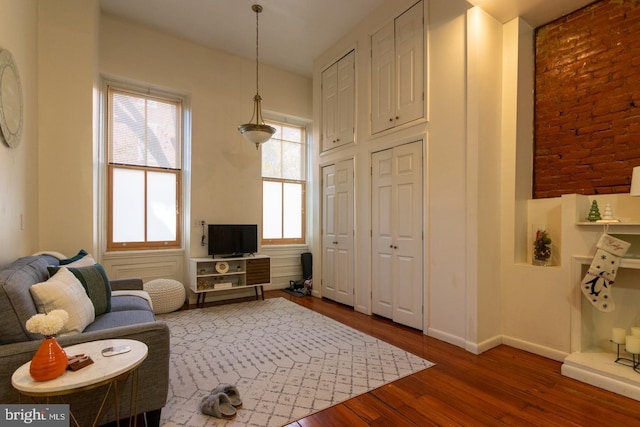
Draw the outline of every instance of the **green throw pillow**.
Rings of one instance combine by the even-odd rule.
[[[76,255],[70,258],[58,260],[60,265],[65,265],[70,264],[79,260],[88,255],[88,253],[83,249],[81,249]]]
[[[62,266],[58,267],[51,266],[47,268],[51,277],[61,268],[66,268],[80,281],[93,305],[95,310],[95,316],[111,311],[111,290],[109,280],[103,267],[99,263],[91,266],[77,267],[66,267]]]

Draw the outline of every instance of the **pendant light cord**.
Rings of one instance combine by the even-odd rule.
[[[262,10],[262,7],[259,5],[254,5],[253,8],[256,13],[256,94],[259,94],[259,14]]]

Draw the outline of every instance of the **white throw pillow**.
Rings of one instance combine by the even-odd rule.
[[[62,309],[68,312],[69,318],[58,336],[65,335],[70,335],[82,332],[86,326],[93,322],[95,318],[95,312],[94,307],[85,290],[78,279],[66,268],[60,268],[57,273],[45,282],[35,284],[30,287],[30,291],[39,313],[47,313],[55,309]]]
[[[76,268],[79,267],[92,266],[96,264],[96,262],[94,258],[93,258],[91,254],[87,254],[81,258],[68,264],[64,265],[64,267],[72,267]]]

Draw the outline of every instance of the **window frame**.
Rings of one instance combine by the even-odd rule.
[[[277,246],[307,244],[307,208],[308,202],[307,198],[308,170],[308,161],[309,149],[308,145],[309,131],[307,124],[293,123],[287,120],[265,119],[265,123],[279,126],[296,127],[300,129],[302,133],[300,143],[303,149],[301,154],[302,168],[302,179],[298,180],[285,178],[280,178],[266,177],[262,176],[262,157],[261,160],[261,194],[262,198],[261,215],[261,230],[260,237],[261,245],[266,246]],[[301,184],[301,204],[300,208],[301,222],[301,237],[297,238],[264,238],[264,211],[265,207],[264,192],[264,182],[273,182],[280,183],[282,187],[287,183]],[[285,212],[284,200],[282,200],[281,212]],[[284,224],[284,217],[282,214],[280,219]],[[278,140],[280,141],[291,142],[284,140]]]
[[[105,121],[106,135],[104,147],[105,151],[105,165],[107,177],[106,182],[106,210],[105,214],[106,224],[106,251],[178,249],[182,248],[183,240],[182,224],[183,220],[182,215],[184,200],[182,186],[184,176],[185,140],[184,132],[186,120],[186,100],[182,96],[156,92],[147,88],[138,87],[110,82],[105,83]],[[112,116],[113,118],[112,92],[125,94],[151,100],[174,104],[177,108],[176,136],[180,140],[176,142],[176,146],[180,151],[179,168],[123,164],[110,161],[110,151],[112,147],[113,129]],[[144,241],[124,242],[113,242],[113,235],[114,218],[113,213],[113,173],[115,169],[139,170],[144,172],[145,185],[144,190],[145,196],[144,233],[145,237]],[[169,240],[151,241],[147,240],[147,210],[148,206],[146,198],[147,190],[147,176],[149,172],[171,173],[175,175],[176,186],[175,190],[176,198],[175,207],[176,205],[175,227],[176,233],[175,240]]]

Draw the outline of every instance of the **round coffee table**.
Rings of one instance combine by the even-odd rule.
[[[82,354],[90,356],[94,363],[75,371],[67,371],[59,377],[52,380],[39,382],[34,380],[29,374],[30,362],[26,363],[16,370],[12,376],[12,385],[21,395],[44,398],[48,401],[51,397],[62,396],[108,385],[100,409],[97,413],[94,424],[98,422],[101,416],[104,403],[112,388],[114,389],[114,409],[116,413],[116,419],[119,420],[119,393],[117,381],[126,378],[129,374],[133,374],[131,416],[135,416],[134,404],[137,400],[137,380],[136,369],[147,357],[148,348],[146,344],[135,340],[123,339],[108,339],[78,344],[64,348],[67,356]],[[132,349],[125,353],[107,357],[102,355],[103,348],[128,345]]]

